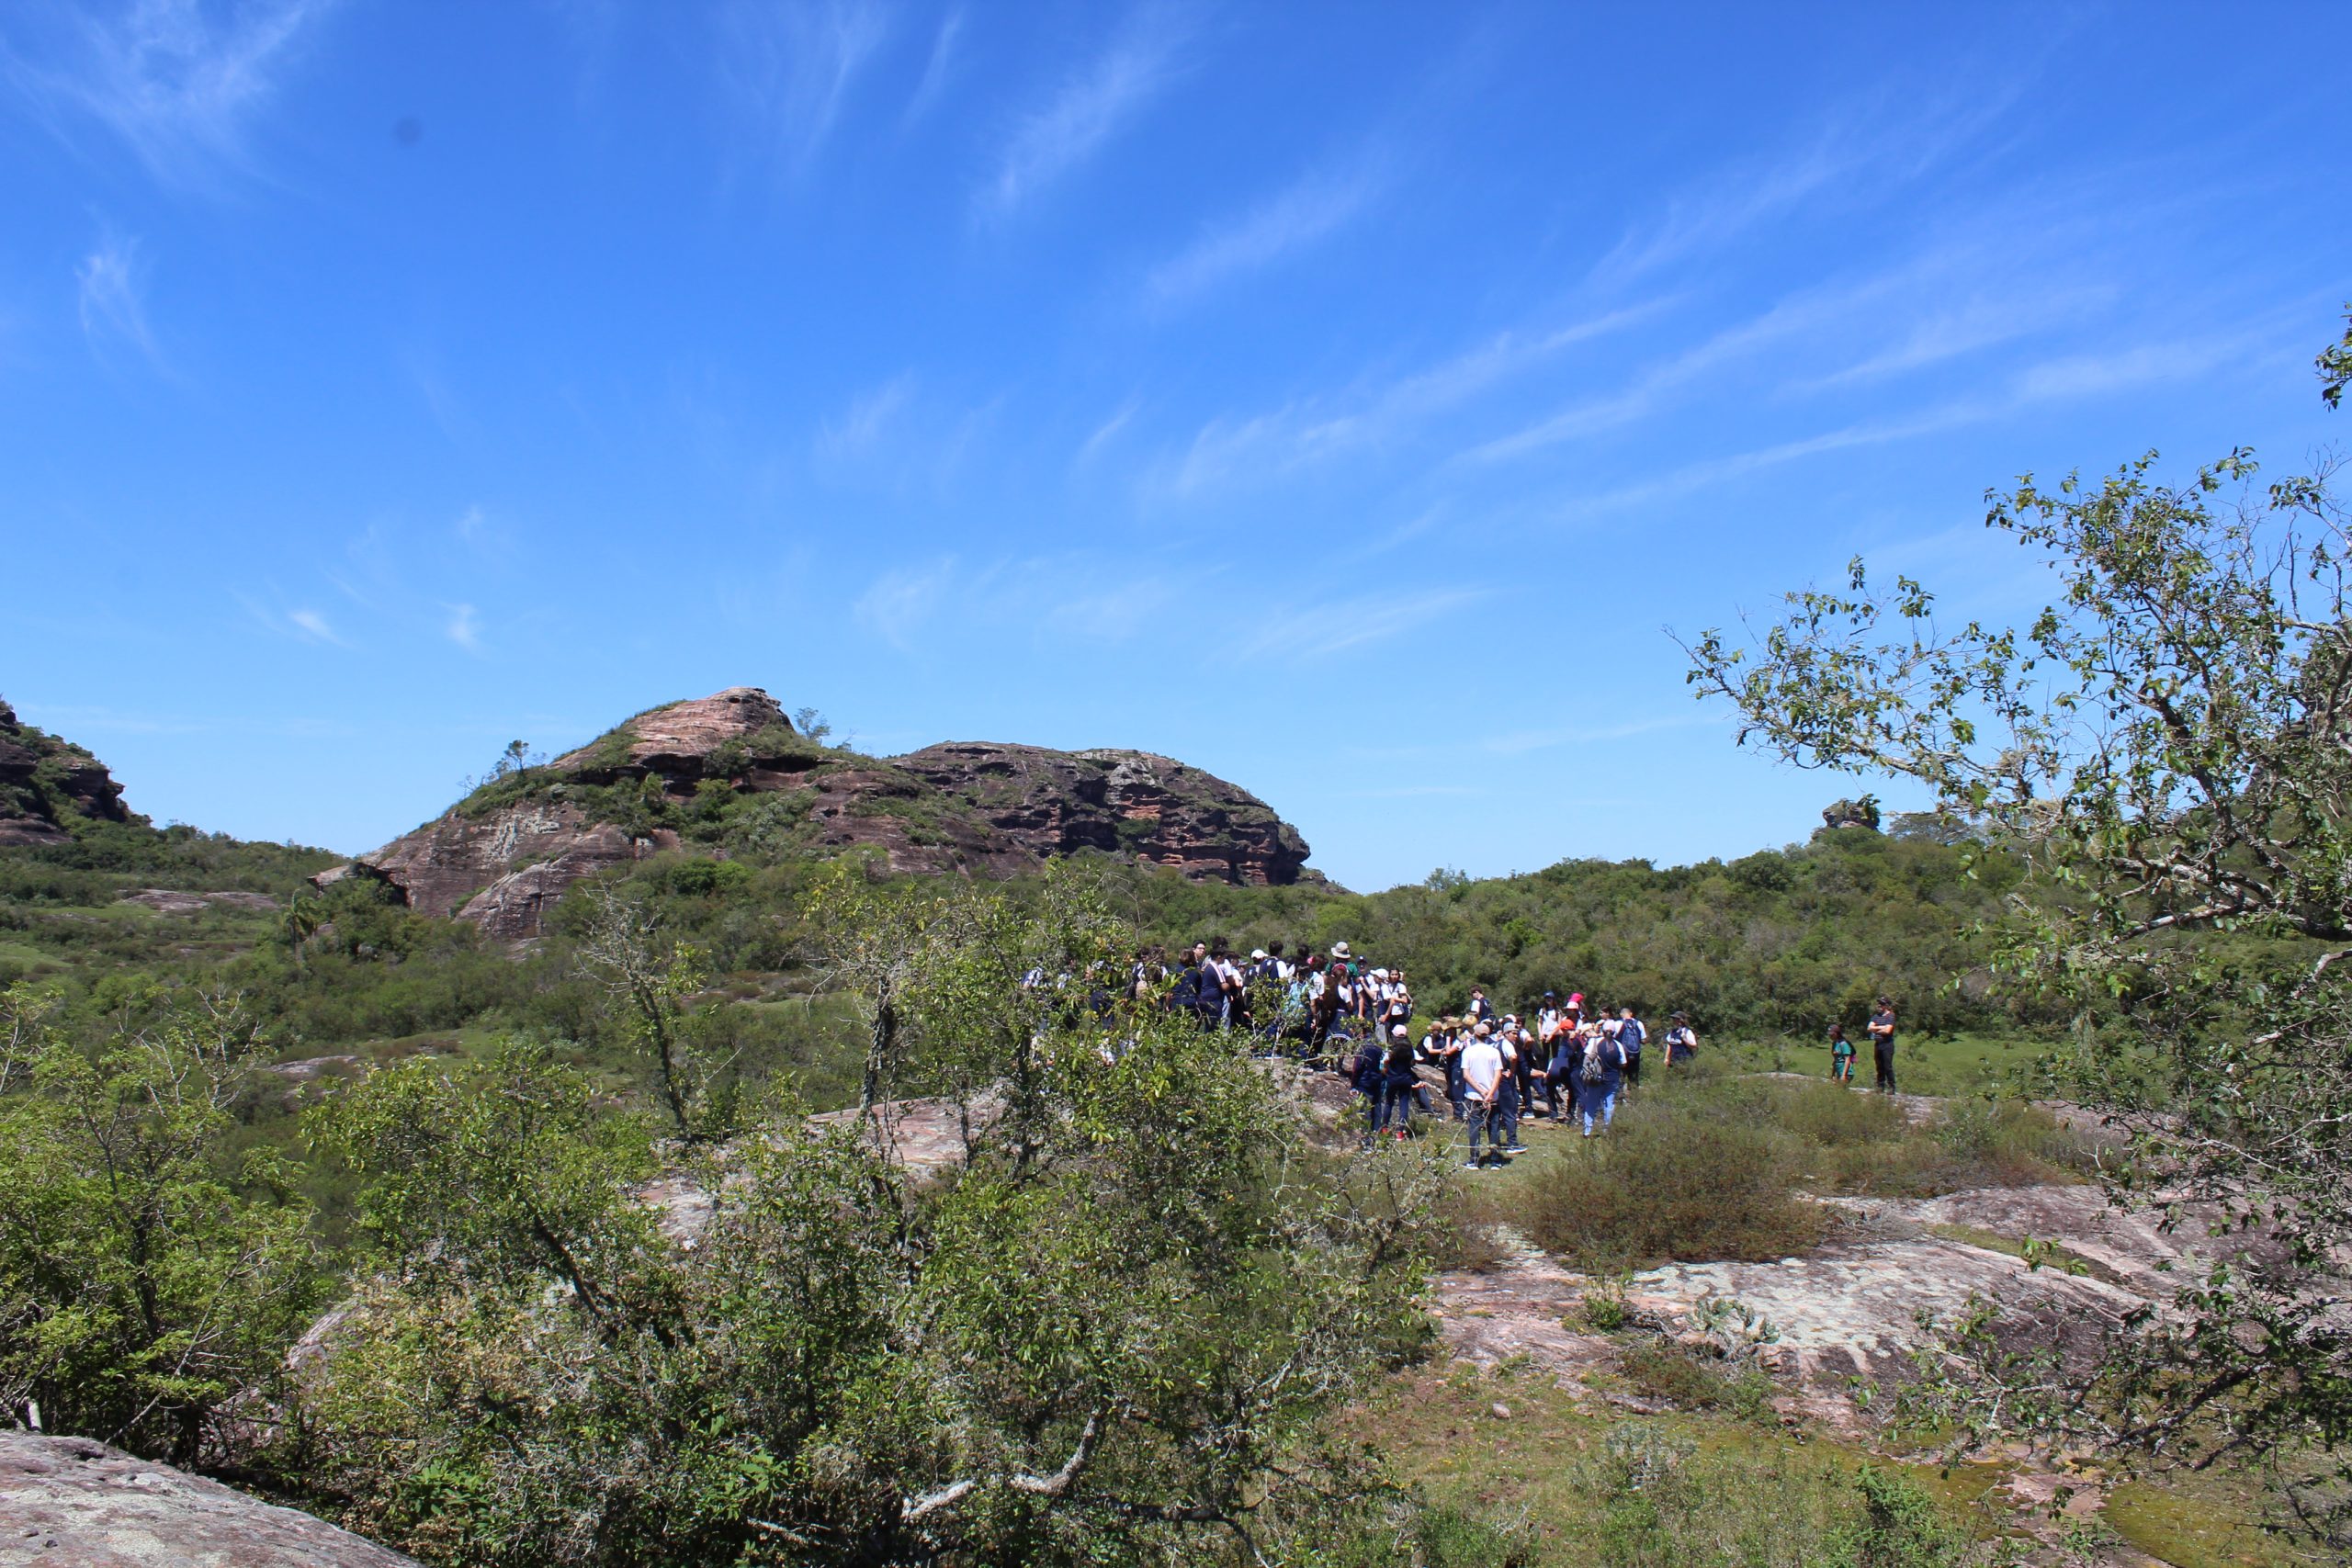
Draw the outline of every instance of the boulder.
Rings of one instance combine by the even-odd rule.
[[[269,1504],[222,1484],[136,1458],[90,1438],[0,1432],[0,1568],[417,1568],[413,1561],[296,1510]]]

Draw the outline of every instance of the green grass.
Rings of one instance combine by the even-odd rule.
[[[1895,1471],[1931,1499],[1945,1524],[1964,1536],[1990,1537],[2002,1522],[1977,1505],[1998,1476],[1984,1466],[1944,1474],[1930,1467],[1897,1465],[1857,1449],[1712,1412],[1634,1417],[1599,1406],[1584,1391],[1565,1389],[1539,1368],[1506,1364],[1489,1371],[1459,1363],[1398,1376],[1342,1424],[1346,1433],[1380,1455],[1395,1475],[1433,1505],[1476,1518],[1528,1520],[1535,1540],[1530,1562],[1548,1565],[1622,1564],[1677,1568],[1710,1564],[1828,1562],[1827,1538],[1859,1514],[1853,1481],[1867,1462]],[[1661,1475],[1634,1485],[1625,1469],[1645,1454],[1657,1455],[1676,1476],[1660,1493]],[[1660,1506],[1635,1507],[1645,1493]]]
[[[1968,1033],[1932,1036],[1910,1032],[1898,1037],[1896,1073],[1899,1090],[1940,1098],[2004,1090],[2031,1094],[2047,1092],[2036,1071],[2037,1063],[2052,1048],[2049,1042],[2019,1036]],[[1832,1057],[1822,1038],[1777,1038],[1728,1042],[1716,1052],[1735,1070],[1752,1072],[1782,1070],[1829,1080]],[[1873,1083],[1874,1070],[1869,1044],[1858,1039],[1854,1083],[1866,1087]]]
[[[2011,1472],[2006,1462],[1969,1463],[1949,1469],[1901,1462],[1809,1428],[1788,1429],[1736,1414],[1719,1400],[1662,1416],[1634,1417],[1598,1404],[1588,1391],[1563,1387],[1539,1367],[1510,1363],[1489,1370],[1452,1362],[1399,1374],[1343,1421],[1343,1429],[1431,1506],[1472,1520],[1528,1521],[1535,1548],[1526,1561],[1547,1567],[1613,1562],[1668,1565],[1838,1562],[1826,1553],[1798,1558],[1792,1549],[1819,1550],[1823,1536],[1854,1514],[1852,1483],[1864,1464],[1895,1472],[1929,1498],[1945,1525],[1976,1542],[1980,1557],[2003,1538],[2018,1539],[2024,1524],[2001,1484]],[[2315,1568],[2329,1559],[2263,1531],[2264,1494],[2252,1473],[2181,1473],[2117,1484],[2098,1521],[2131,1546],[2174,1568]],[[1685,1517],[1663,1509],[1663,1527],[1684,1533],[1647,1557],[1625,1554],[1627,1518],[1608,1507],[1609,1472],[1629,1448],[1672,1455],[1702,1495]],[[1747,1553],[1719,1553],[1724,1540],[1747,1543]]]
[[[2000,1253],[2065,1272],[2098,1279],[2111,1284],[2123,1285],[2127,1283],[2115,1270],[2106,1265],[2052,1243],[2038,1243],[1973,1225],[1953,1224],[1933,1224],[1926,1227],[1930,1234],[1971,1247]]]

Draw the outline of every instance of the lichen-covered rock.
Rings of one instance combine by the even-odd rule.
[[[128,823],[135,818],[121,800],[122,789],[103,763],[82,748],[21,722],[11,706],[0,701],[0,846],[55,844],[69,840],[74,818]]]
[[[1061,751],[1023,745],[955,741],[888,760],[828,749],[797,733],[776,702],[759,688],[741,687],[650,710],[545,765],[499,777],[434,821],[351,864],[320,875],[322,886],[351,874],[377,876],[418,911],[470,919],[502,939],[537,936],[551,906],[579,879],[647,854],[684,847],[713,854],[870,852],[898,873],[1017,875],[1050,857],[1091,850],[1173,868],[1189,877],[1261,885],[1298,881],[1309,850],[1298,832],[1250,793],[1170,758],[1130,750]]]
[[[0,1568],[417,1568],[413,1560],[295,1510],[268,1504],[220,1483],[141,1460],[89,1438],[0,1432]]]

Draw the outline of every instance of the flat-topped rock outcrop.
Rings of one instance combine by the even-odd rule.
[[[946,742],[888,759],[825,746],[797,730],[776,700],[759,688],[739,687],[650,710],[546,764],[504,770],[435,820],[318,880],[356,875],[378,879],[412,909],[471,920],[503,939],[538,935],[552,906],[581,878],[667,850],[756,860],[793,853],[872,852],[896,873],[1016,875],[1051,857],[1091,851],[1175,869],[1188,877],[1257,885],[1297,882],[1309,852],[1303,837],[1255,795],[1167,756],[1120,749],[1069,751],[998,742]]]

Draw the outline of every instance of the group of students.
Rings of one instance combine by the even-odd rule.
[[[1194,1015],[1204,1027],[1257,1032],[1272,1053],[1287,1053],[1343,1073],[1363,1100],[1367,1136],[1408,1136],[1413,1114],[1436,1115],[1424,1069],[1442,1078],[1453,1120],[1467,1124],[1471,1168],[1497,1165],[1526,1150],[1519,1136],[1522,1116],[1580,1122],[1586,1138],[1607,1132],[1619,1101],[1640,1085],[1648,1031],[1631,1006],[1610,1010],[1546,990],[1531,1021],[1496,1012],[1483,987],[1473,986],[1464,1012],[1435,1019],[1414,1039],[1415,1003],[1402,967],[1369,967],[1343,942],[1290,959],[1282,942],[1238,957],[1221,942],[1199,942],[1170,962],[1157,952],[1137,953],[1130,976],[1134,998]],[[1894,1092],[1894,1013],[1890,998],[1880,997],[1867,1025],[1880,1090]],[[1699,1041],[1687,1015],[1677,1010],[1659,1043],[1668,1067],[1694,1057]],[[1829,1029],[1833,1079],[1852,1082],[1857,1047],[1835,1023]]]
[[[1547,1117],[1556,1122],[1580,1122],[1585,1138],[1607,1132],[1620,1100],[1639,1086],[1649,1032],[1630,1005],[1611,1013],[1574,993],[1565,1000],[1547,991],[1531,1022],[1513,1013],[1497,1017],[1482,988],[1474,988],[1464,1014],[1437,1018],[1416,1043],[1408,1023],[1396,1022],[1364,1041],[1345,1070],[1366,1104],[1367,1135],[1408,1136],[1415,1109],[1434,1115],[1420,1072],[1425,1067],[1442,1077],[1453,1119],[1466,1123],[1469,1168],[1483,1168],[1526,1151],[1519,1134],[1522,1117]],[[1677,1011],[1659,1043],[1668,1066],[1691,1060],[1699,1041],[1686,1015]]]
[[[1206,1028],[1256,1032],[1272,1052],[1285,1052],[1341,1072],[1363,1100],[1367,1135],[1407,1136],[1414,1111],[1435,1115],[1423,1069],[1442,1081],[1452,1118],[1467,1125],[1472,1167],[1497,1165],[1525,1149],[1519,1136],[1522,1117],[1547,1116],[1556,1122],[1580,1121],[1587,1138],[1607,1131],[1620,1099],[1640,1084],[1648,1031],[1630,1005],[1611,1013],[1575,992],[1565,999],[1547,990],[1531,1021],[1497,1013],[1483,987],[1473,986],[1464,1013],[1436,1018],[1414,1039],[1415,1002],[1403,968],[1363,964],[1344,940],[1291,960],[1281,942],[1238,957],[1224,943],[1203,941],[1167,964],[1155,953],[1137,953],[1131,976],[1135,995],[1194,1016]],[[1692,1059],[1699,1041],[1685,1013],[1675,1012],[1660,1044],[1668,1066]]]

